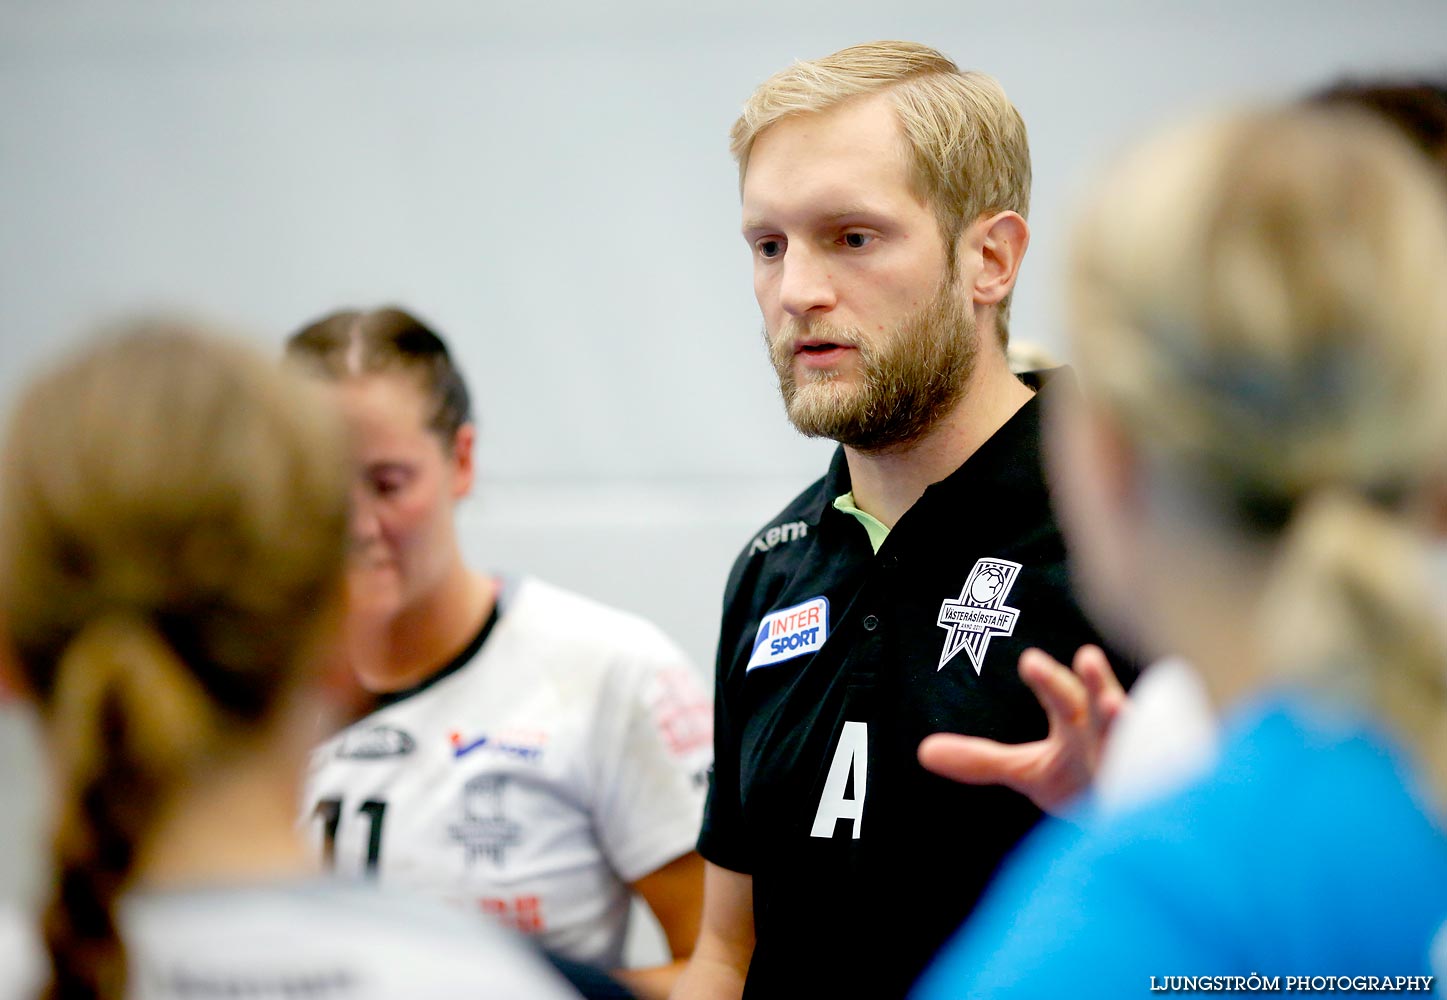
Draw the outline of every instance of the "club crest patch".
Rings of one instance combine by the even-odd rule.
[[[508,775],[485,773],[470,779],[463,788],[461,807],[462,821],[449,826],[449,837],[464,846],[467,866],[486,856],[494,865],[503,865],[508,849],[520,843],[522,828],[519,824],[509,819],[504,808],[504,793],[508,785]]]
[[[746,672],[759,667],[771,665],[817,651],[825,642],[828,632],[828,599],[821,596],[790,607],[771,612],[764,617],[757,633]]]
[[[958,598],[943,600],[936,624],[948,631],[937,669],[941,669],[962,650],[966,652],[977,674],[981,674],[985,656],[990,640],[997,635],[1011,636],[1019,615],[1019,609],[1006,606],[1004,602],[1021,568],[1021,564],[994,558],[981,558],[976,562]]]

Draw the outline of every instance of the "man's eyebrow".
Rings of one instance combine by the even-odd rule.
[[[826,222],[836,222],[842,219],[863,216],[877,216],[882,214],[880,209],[860,203],[847,206],[841,209],[829,213],[821,218]]]
[[[814,222],[818,224],[836,223],[840,220],[859,217],[876,217],[883,214],[879,208],[860,203],[854,203],[815,217]],[[744,220],[740,230],[744,233],[774,228],[773,224],[760,217],[752,217]]]

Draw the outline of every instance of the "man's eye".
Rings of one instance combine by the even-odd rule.
[[[784,244],[782,240],[774,238],[768,238],[760,240],[756,244],[756,248],[760,256],[769,259],[775,258],[783,252]]]
[[[844,234],[843,241],[849,248],[860,249],[870,244],[875,238],[873,235],[861,232],[852,232]]]

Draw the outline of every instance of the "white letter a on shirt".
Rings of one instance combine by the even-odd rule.
[[[859,839],[865,796],[867,773],[867,723],[846,720],[828,774],[811,832],[811,837],[832,838],[838,819],[853,819],[853,839]],[[846,798],[845,793],[852,772],[854,798]]]

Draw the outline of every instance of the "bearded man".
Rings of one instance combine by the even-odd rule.
[[[967,914],[998,862],[1039,817],[1083,787],[1120,690],[1069,587],[1064,550],[1041,472],[1040,409],[1070,386],[1059,372],[1016,378],[1005,360],[1007,305],[1028,243],[1029,156],[1024,123],[997,83],[917,44],[882,41],[784,69],[757,89],[731,133],[741,178],[743,232],[754,261],[754,288],[789,418],[801,432],[840,442],[830,470],[775,517],[742,552],[728,581],[718,658],[714,770],[699,848],[707,863],[704,930],[675,997],[901,997],[929,957]],[[921,759],[958,778],[998,784],[959,785],[922,768]],[[923,738],[942,729],[972,738],[941,738],[916,755]]]

